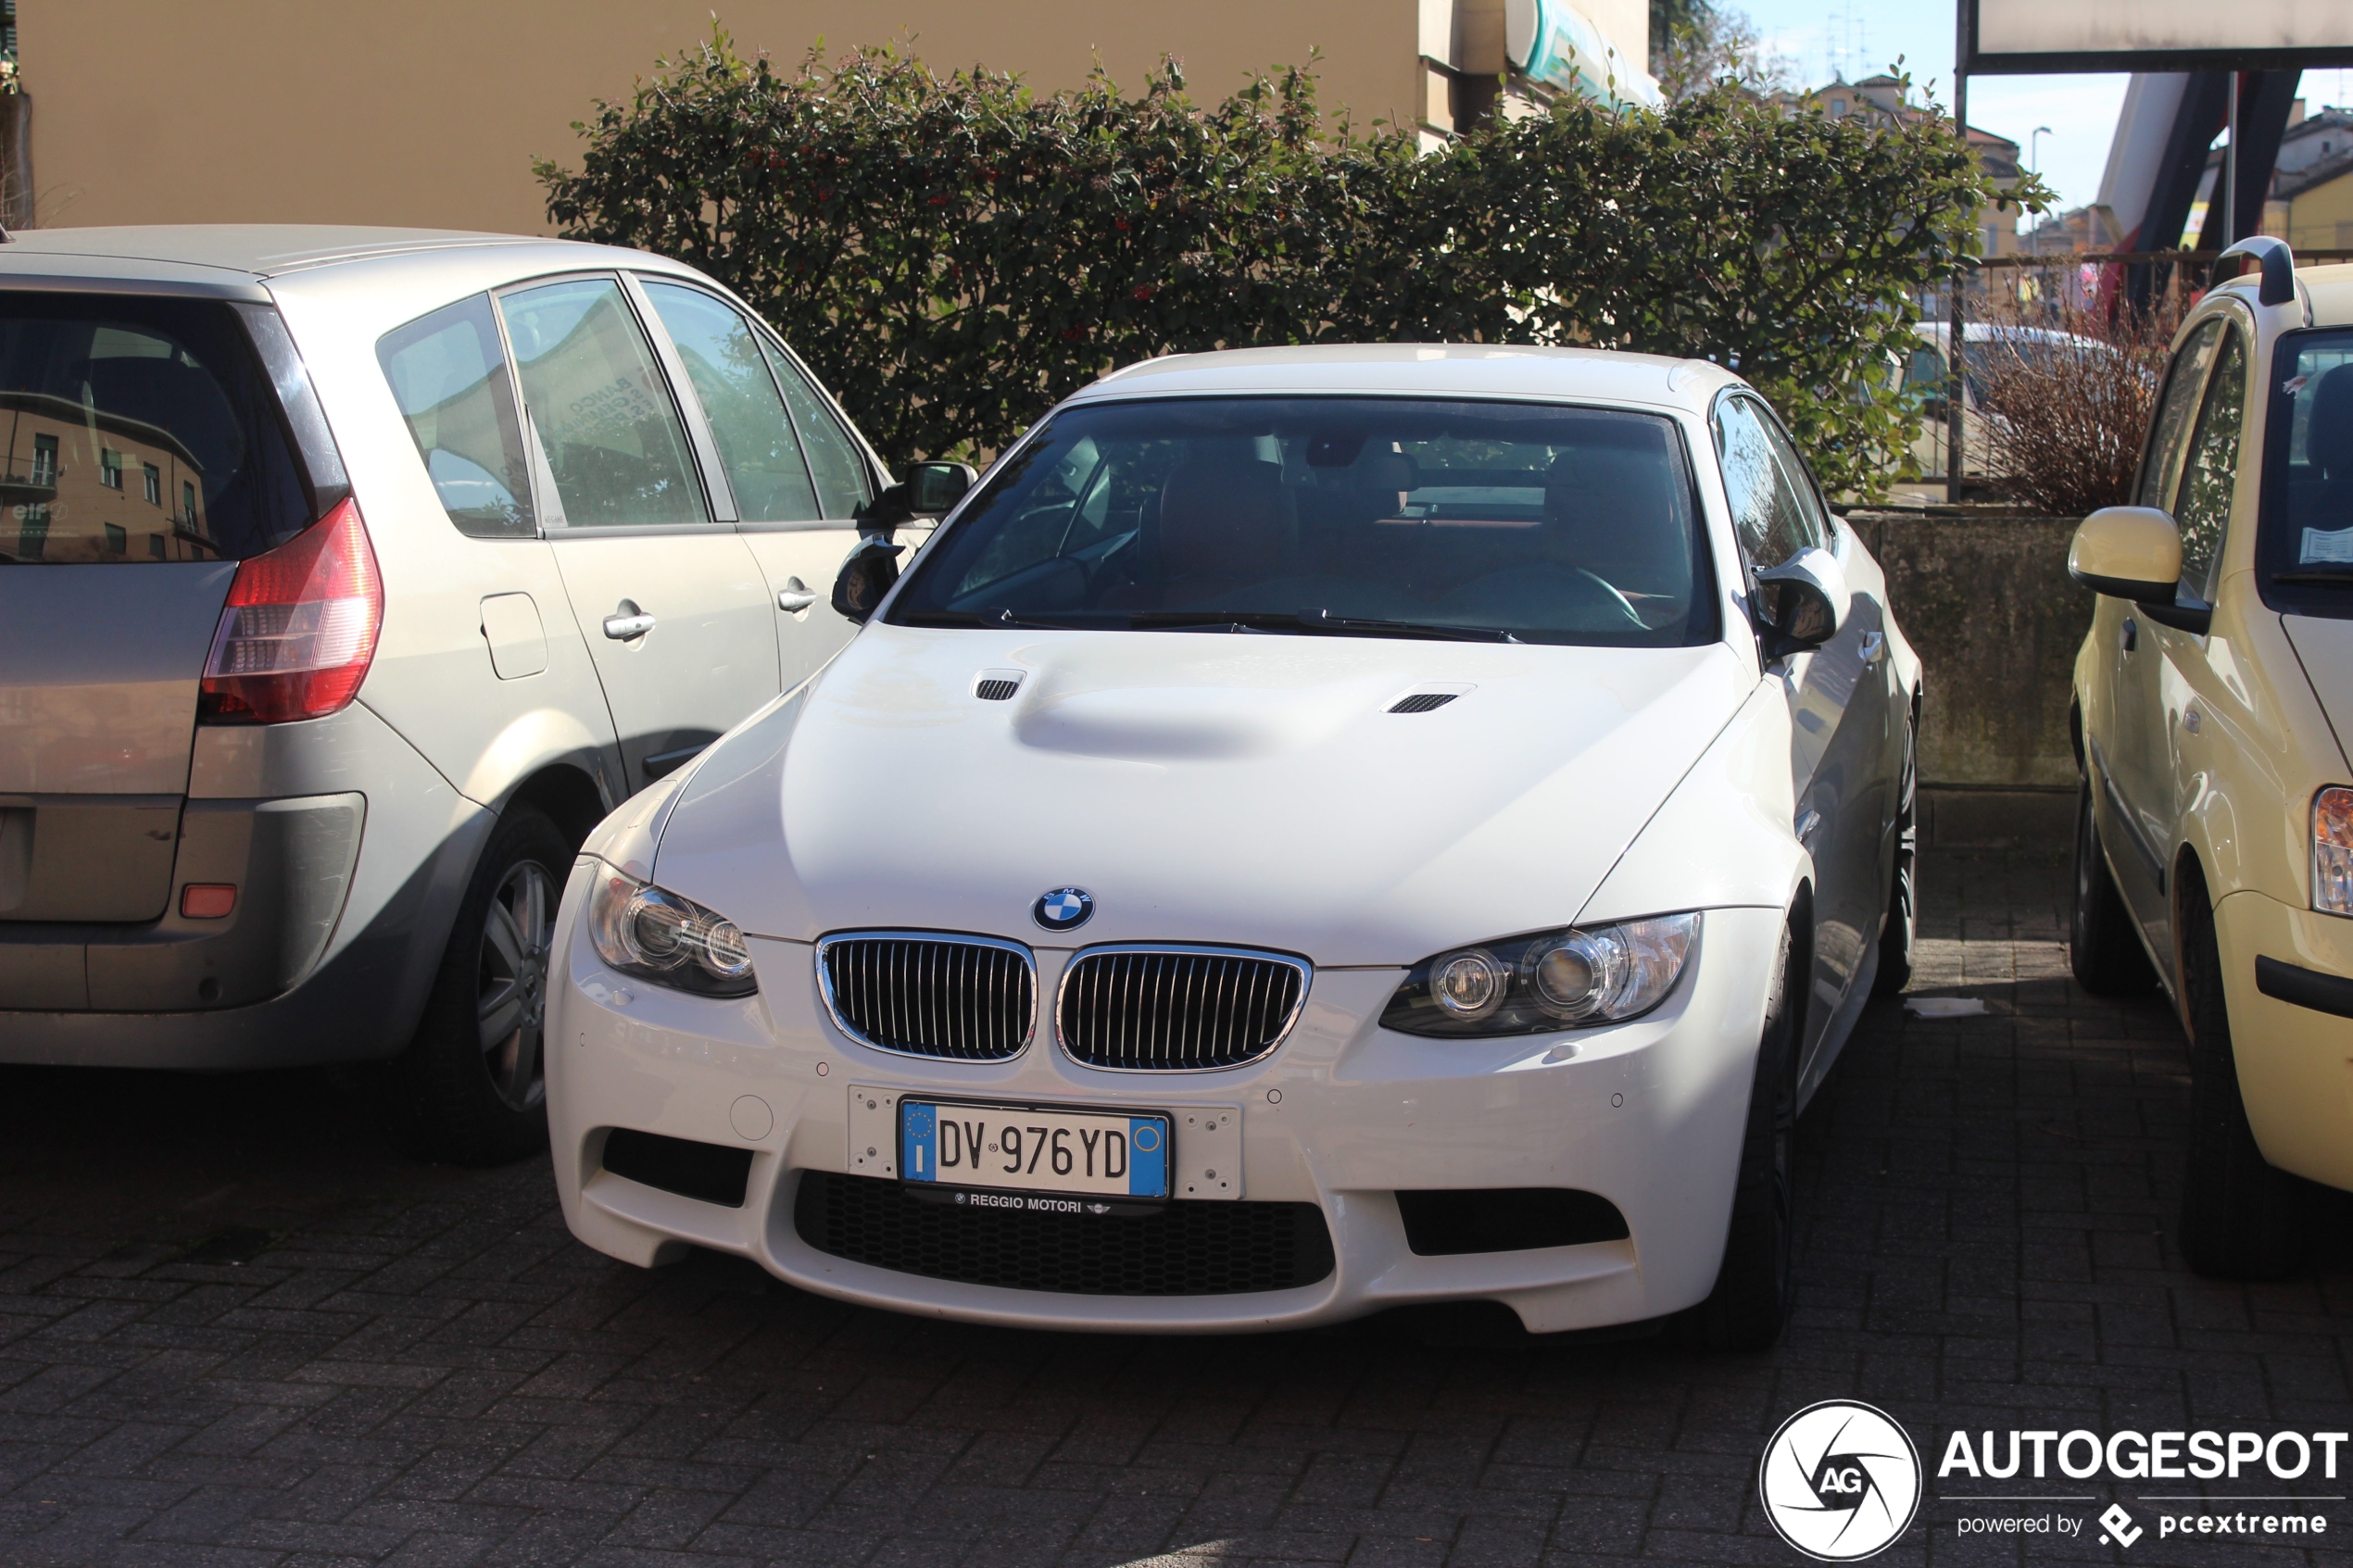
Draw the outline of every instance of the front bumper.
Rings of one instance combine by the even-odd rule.
[[[2264,957],[2325,976],[2353,977],[2353,921],[2289,906],[2253,890],[2228,894],[2217,907],[2217,931],[2241,1091],[2251,1129],[2268,1162],[2283,1169],[2337,1188],[2353,1189],[2353,1020],[2264,993],[2257,982],[2257,960]]]
[[[550,998],[547,1073],[550,1129],[562,1210],[576,1236],[611,1256],[651,1266],[699,1246],[747,1257],[797,1286],[859,1303],[942,1317],[1071,1331],[1214,1332],[1299,1327],[1421,1301],[1499,1300],[1538,1333],[1639,1321],[1692,1306],[1712,1288],[1725,1241],[1768,975],[1779,951],[1780,910],[1709,910],[1696,954],[1673,996],[1651,1016],[1609,1028],[1478,1041],[1439,1041],[1389,1034],[1376,1022],[1403,970],[1318,970],[1292,1034],[1266,1058],[1227,1072],[1176,1073],[1100,1071],[1073,1062],[1052,1043],[1050,1021],[1022,1054],[1004,1063],[943,1061],[877,1051],[848,1041],[824,1011],[808,944],[754,940],[761,992],[737,1002],[708,1000],[623,978],[603,968],[581,930],[585,872],[575,872],[556,935],[568,972]],[[1202,1172],[1238,1132],[1242,1201],[1315,1204],[1328,1227],[1335,1266],[1315,1284],[1246,1295],[1096,1296],[960,1283],[851,1261],[813,1248],[796,1229],[795,1198],[803,1172],[874,1172],[851,1136],[850,1085],[1025,1103],[1169,1110],[1176,1130],[1175,1170]],[[1466,1188],[1577,1188],[1610,1199],[1626,1218],[1629,1240],[1429,1257],[1409,1248],[1396,1192]],[[612,1127],[749,1150],[750,1173],[742,1207],[696,1200],[604,1170],[602,1143]],[[1036,949],[1043,1014],[1069,952]],[[1187,1131],[1188,1115],[1231,1111],[1214,1135]],[[1073,1216],[1072,1225],[1146,1223]]]

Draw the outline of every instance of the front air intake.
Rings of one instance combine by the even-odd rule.
[[[816,960],[823,997],[837,1025],[852,1039],[878,1049],[920,1056],[973,1060],[1001,1060],[1018,1054],[1029,1039],[1036,1016],[1036,983],[1030,954],[1020,946],[989,938],[930,933],[880,932],[847,934],[820,940]]]
[[[1562,1188],[1504,1188],[1398,1191],[1395,1195],[1410,1250],[1419,1256],[1441,1256],[1514,1251],[1628,1239],[1629,1232],[1622,1212],[1609,1199],[1584,1190]]]
[[[1279,1043],[1299,1013],[1311,975],[1306,961],[1280,954],[1172,945],[1092,948],[1075,959],[1063,982],[1057,1013],[1060,1039],[1069,1056],[1092,1067],[1146,1071],[1190,1071],[1238,1066],[1265,1054]]]
[[[709,1203],[741,1208],[746,1197],[752,1151],[747,1148],[713,1145],[630,1128],[609,1129],[599,1163],[606,1171],[642,1185]]]
[[[935,1279],[1010,1289],[1091,1296],[1185,1297],[1252,1294],[1301,1288],[1330,1277],[1335,1261],[1329,1232],[1318,1205],[1300,1202],[1176,1201],[1141,1214],[1067,1215],[963,1207],[925,1199],[892,1181],[811,1170],[802,1172],[793,1210],[798,1236],[819,1252],[882,1269]]]

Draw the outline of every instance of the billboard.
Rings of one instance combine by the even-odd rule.
[[[1961,69],[1971,75],[2118,70],[2141,72],[2216,69],[2276,69],[2353,65],[2353,3],[2345,0],[1960,0]]]
[[[1527,77],[1563,91],[1580,94],[1615,107],[1635,104],[1657,108],[1663,101],[1656,83],[1641,62],[1628,60],[1584,13],[1567,0],[1507,0],[1504,8],[1506,54],[1512,66]]]

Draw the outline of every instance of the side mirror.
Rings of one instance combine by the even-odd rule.
[[[1768,662],[1821,646],[1835,635],[1847,619],[1852,596],[1835,557],[1821,548],[1807,548],[1780,565],[1758,573],[1754,599],[1763,654]]]
[[[2078,527],[2070,546],[2067,571],[2074,582],[2101,595],[2139,602],[2171,603],[2176,597],[2182,561],[2180,535],[2174,521],[2163,509],[2140,507],[2110,507],[2092,512]]]
[[[843,562],[831,594],[832,608],[852,622],[863,624],[900,577],[897,558],[905,548],[878,535],[866,535],[854,546]]]
[[[907,492],[907,509],[915,516],[942,516],[952,508],[975,483],[978,476],[972,466],[958,462],[926,462],[912,466],[902,483]]]
[[[882,491],[857,517],[862,525],[887,528],[919,518],[937,518],[948,513],[976,482],[977,476],[972,466],[954,462],[927,462],[912,465],[903,479]]]

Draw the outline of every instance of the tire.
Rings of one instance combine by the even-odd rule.
[[[2180,886],[2184,1021],[2189,1034],[2191,1091],[2180,1245],[2188,1266],[2203,1276],[2247,1280],[2275,1279],[2293,1272],[2300,1260],[2308,1187],[2297,1178],[2266,1162],[2248,1124],[2236,1070],[2213,916],[2203,882],[2192,874]]]
[[[1684,1315],[1680,1336],[1694,1348],[1760,1352],[1777,1342],[1793,1306],[1793,1255],[1796,1216],[1793,1168],[1800,1006],[1805,991],[1792,972],[1793,937],[1785,926],[1767,1003],[1740,1160],[1731,1217],[1718,1278],[1709,1297]]]
[[[1912,978],[1918,912],[1917,724],[1907,721],[1896,825],[1894,860],[1885,922],[1880,941],[1879,963],[1871,995],[1890,998],[1904,992]]]
[[[395,1104],[406,1140],[420,1155],[477,1167],[508,1162],[538,1151],[547,1139],[543,1057],[545,1014],[554,917],[573,849],[549,819],[529,807],[510,808],[494,830],[463,899],[417,1033],[408,1051],[393,1064]]]
[[[2158,979],[2106,860],[2094,817],[2091,784],[2087,776],[2080,784],[2074,847],[2073,897],[2070,934],[2070,964],[2078,984],[2093,996],[2120,997],[2144,995],[2154,987]]]

